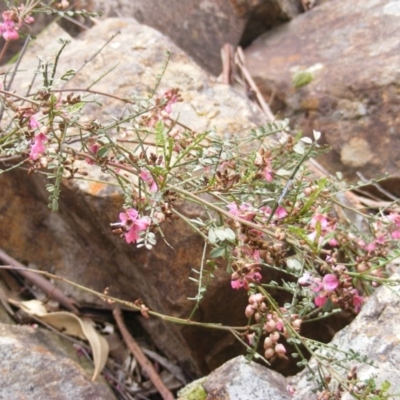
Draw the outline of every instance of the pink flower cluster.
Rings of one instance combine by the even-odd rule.
[[[18,32],[19,28],[23,23],[28,24],[32,23],[35,19],[31,16],[27,16],[20,22],[16,11],[11,10],[7,10],[2,13],[3,21],[0,25],[0,33],[6,41],[14,41],[19,39],[19,34]],[[23,11],[23,6],[18,8],[19,12]]]
[[[310,272],[306,271],[298,281],[301,286],[308,286],[315,294],[314,302],[317,307],[321,307],[325,305],[328,299],[334,297],[338,298],[343,297],[349,298],[356,313],[360,310],[363,300],[362,296],[359,295],[358,290],[350,287],[349,288],[340,288],[340,281],[335,274],[326,274],[322,279],[319,277],[312,277]],[[336,269],[339,271],[341,266],[337,266]],[[334,292],[340,289],[338,293]]]
[[[127,243],[135,243],[139,238],[139,231],[145,231],[150,225],[150,219],[147,217],[140,217],[138,212],[135,208],[131,208],[126,210],[126,212],[121,212],[119,215],[120,223],[111,225],[118,225],[123,231],[123,235]]]
[[[236,289],[244,288],[245,290],[249,290],[249,283],[259,283],[263,277],[260,273],[260,267],[255,264],[252,265],[244,266],[241,271],[237,271],[232,274],[231,279],[231,288]]]
[[[310,286],[311,290],[315,292],[316,294],[314,301],[317,307],[322,307],[326,302],[329,296],[339,285],[339,281],[335,274],[328,274],[323,277],[322,282],[319,277],[317,278],[312,278],[310,273],[307,271],[298,281],[300,285],[306,286]]]
[[[252,221],[256,215],[257,213],[255,209],[248,203],[242,203],[242,204],[238,206],[235,202],[233,202],[226,205],[226,206],[229,210],[230,214],[231,214],[238,217],[248,221]]]

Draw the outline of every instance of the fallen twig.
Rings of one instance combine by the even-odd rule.
[[[255,93],[260,107],[266,116],[270,121],[274,121],[275,117],[271,110],[269,106],[264,99],[258,87],[255,83],[250,73],[245,65],[245,59],[243,51],[240,46],[238,47],[235,54],[235,63],[238,67],[244,79],[248,85]]]
[[[148,376],[151,381],[154,385],[164,400],[173,400],[174,396],[164,384],[155,369],[133,337],[131,336],[124,323],[120,307],[118,305],[113,311],[114,317],[122,336],[128,347],[139,364],[143,370]]]
[[[75,305],[73,300],[69,298],[58,288],[46,279],[33,271],[31,272],[27,267],[20,263],[16,260],[0,249],[0,257],[3,261],[11,266],[17,268],[13,270],[15,270],[23,277],[38,287],[50,297],[54,299],[70,311],[75,314],[79,314],[79,310]]]

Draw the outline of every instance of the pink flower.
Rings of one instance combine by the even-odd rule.
[[[281,219],[287,216],[288,214],[285,208],[281,206],[278,206],[275,212],[274,217],[274,218]],[[265,215],[268,216],[270,215],[272,211],[270,207],[266,206],[264,206],[260,208],[260,211],[264,212]]]
[[[265,167],[262,172],[262,174],[267,182],[271,182],[273,179],[273,175],[271,163],[271,159],[269,159],[267,160],[267,164]]]
[[[34,21],[34,17],[30,16],[27,16],[26,18],[25,16],[24,23],[29,24],[33,23]]]
[[[121,223],[120,225],[127,231],[124,234],[126,242],[129,243],[135,243],[139,238],[139,232],[147,229],[150,225],[150,221],[148,217],[144,217],[140,218],[137,210],[131,208],[121,213],[120,212],[119,216]]]
[[[231,287],[234,289],[239,289],[243,287],[246,290],[250,289],[249,288],[249,283],[256,282],[258,283],[262,278],[261,274],[256,270],[260,268],[255,268],[251,270],[251,271],[244,275],[239,275],[239,273],[235,272],[232,274]]]
[[[387,218],[390,222],[394,223],[397,227],[400,227],[400,215],[391,213]]]
[[[171,89],[166,92],[165,91],[164,97],[166,98],[167,102],[164,109],[165,109],[165,112],[169,114],[172,112],[172,105],[179,101],[180,99],[179,91],[176,89]]]
[[[249,221],[253,220],[256,214],[255,209],[254,211],[252,207],[250,204],[246,203],[241,204],[238,208],[237,204],[234,202],[231,203],[226,205],[232,215],[237,216],[248,221]]]
[[[333,291],[338,287],[339,283],[339,281],[335,274],[328,274],[324,276],[322,280],[324,289],[329,291]]]
[[[28,124],[31,129],[36,129],[40,127],[40,124],[34,116],[32,116],[29,118],[29,122]]]
[[[328,226],[328,221],[326,216],[321,214],[315,214],[312,218],[310,224],[311,227],[314,228],[316,227],[317,223],[319,223],[321,228],[321,230],[325,230]]]
[[[363,297],[358,295],[358,291],[357,289],[353,289],[352,291],[353,297],[352,301],[354,306],[355,312],[357,313],[360,311],[361,307],[362,304],[364,300]]]
[[[316,297],[315,296],[314,302],[317,307],[321,307],[326,304],[327,299],[327,295],[320,295]]]
[[[285,208],[284,208],[280,206],[278,206],[278,207],[275,214],[279,220],[280,219],[281,219],[287,216],[288,214]]]
[[[335,247],[339,246],[339,242],[334,238],[333,238],[328,241],[328,242],[331,247]]]
[[[306,271],[305,271],[303,275],[303,276],[298,279],[298,283],[303,286],[307,285],[309,284],[311,280],[311,276],[310,272]]]
[[[141,172],[139,173],[139,177],[150,186],[150,191],[153,192],[157,191],[158,189],[157,183],[155,181],[153,177],[149,171],[145,169],[141,169]]]
[[[7,30],[3,33],[2,37],[3,35],[4,40],[9,41],[14,41],[19,39],[19,35],[17,31],[14,29],[12,30]]]
[[[392,239],[398,240],[399,238],[400,240],[400,230],[395,230],[397,231],[393,231],[391,234]]]
[[[0,26],[0,32],[6,41],[10,41],[19,39],[19,35],[16,29],[15,28],[15,24],[12,20],[5,17],[5,15],[7,16],[4,12],[3,14],[4,21]]]
[[[250,333],[252,334],[248,334],[246,335],[247,337],[248,342],[250,346],[253,346],[255,343],[255,333]]]
[[[40,132],[39,133],[35,135],[34,142],[31,148],[30,154],[30,158],[33,160],[37,160],[45,151],[45,147],[43,143],[44,142],[48,140],[46,135],[44,133]]]

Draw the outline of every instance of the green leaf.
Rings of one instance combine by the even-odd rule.
[[[208,233],[208,238],[210,243],[212,244],[216,244],[217,242],[217,238],[214,228],[211,228]]]
[[[216,258],[221,257],[225,255],[226,248],[224,247],[216,247],[218,248],[214,248],[210,253],[210,257],[212,258]]]
[[[295,73],[292,77],[292,83],[295,88],[299,88],[304,86],[310,83],[313,79],[313,75],[311,72],[307,71],[300,71]]]

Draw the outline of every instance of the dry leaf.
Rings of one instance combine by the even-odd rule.
[[[92,382],[96,379],[104,367],[108,357],[109,347],[105,338],[97,332],[91,319],[85,318],[81,318],[69,312],[58,312],[48,313],[42,302],[37,300],[32,300],[28,301],[20,302],[20,307],[26,312],[31,315],[34,315],[48,324],[68,335],[74,336],[89,342],[92,350],[94,365],[95,367]]]

